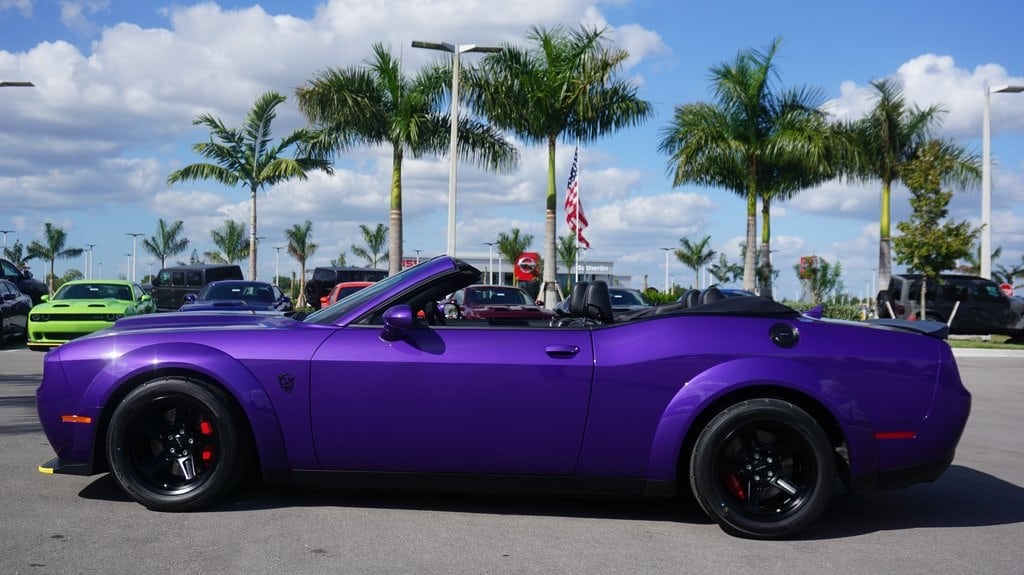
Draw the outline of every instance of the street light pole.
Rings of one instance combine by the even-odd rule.
[[[86,279],[92,279],[92,265],[94,253],[94,247],[98,244],[86,244],[87,250],[87,274]]]
[[[146,235],[142,233],[128,233],[125,235],[132,236],[131,273],[131,281],[136,281],[136,268],[137,254],[136,243],[137,237]]]
[[[496,244],[493,242],[484,242],[484,245],[487,245],[489,249],[488,268],[488,284],[493,284],[493,246]]]
[[[279,275],[279,263],[280,251],[283,246],[275,246],[276,253],[275,260],[275,264],[274,285],[280,288]]]
[[[669,253],[672,252],[672,248],[662,248],[665,252],[665,293],[668,294],[669,292]]]
[[[17,230],[0,230],[0,233],[3,233],[4,238],[3,242],[3,246],[4,254],[5,255],[8,247],[7,240],[7,235],[16,231]]]
[[[983,120],[982,199],[982,230],[980,264],[980,275],[987,279],[991,279],[991,175],[991,128],[990,93],[1017,93],[1024,92],[1024,86],[1014,85],[1007,85],[992,87],[986,85],[985,92]]]
[[[443,51],[452,54],[452,80],[450,110],[450,170],[449,177],[447,246],[446,253],[450,256],[456,256],[456,202],[457,178],[458,112],[460,68],[460,54],[470,52],[500,52],[501,48],[471,44],[459,45],[444,43],[413,41],[411,47]]]

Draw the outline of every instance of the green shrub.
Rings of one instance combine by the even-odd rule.
[[[860,306],[856,305],[844,305],[840,304],[826,303],[823,310],[823,317],[837,319],[858,321],[863,319]],[[801,313],[808,311],[815,306],[811,303],[787,300],[782,303]]]

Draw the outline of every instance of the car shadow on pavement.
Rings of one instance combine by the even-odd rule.
[[[308,488],[266,485],[253,481],[207,512],[249,512],[280,508],[349,507],[508,515],[553,516],[710,524],[709,520],[689,497],[681,501],[656,499],[477,494]],[[953,466],[934,483],[858,496],[847,496],[837,483],[837,491],[825,512],[809,529],[795,538],[801,540],[820,540],[846,538],[877,532],[925,528],[946,528],[1000,525],[1024,522],[1024,488],[985,473],[961,466]],[[116,501],[129,501],[109,475],[104,475],[89,484],[78,494],[83,498]]]

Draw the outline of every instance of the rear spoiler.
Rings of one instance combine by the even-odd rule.
[[[949,333],[949,326],[945,323],[936,321],[924,320],[913,320],[886,318],[864,320],[865,323],[878,326],[882,326],[918,333],[939,339],[947,340]]]

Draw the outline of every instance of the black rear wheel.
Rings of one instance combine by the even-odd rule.
[[[130,392],[116,408],[107,432],[107,452],[111,471],[123,491],[137,501],[154,510],[187,511],[208,505],[232,491],[247,470],[251,452],[247,434],[242,431],[242,420],[223,391],[200,382],[178,378],[162,378],[147,383]]]
[[[786,537],[803,529],[823,511],[831,495],[835,477],[834,457],[827,436],[815,420],[799,407],[781,400],[763,398],[741,402],[728,407],[711,420],[698,437],[690,460],[690,483],[695,497],[703,510],[727,532],[744,537],[771,539]]]

